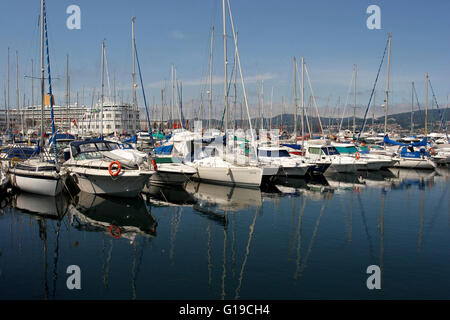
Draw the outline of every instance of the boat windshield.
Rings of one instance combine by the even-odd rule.
[[[86,143],[71,147],[72,151],[72,155],[75,160],[96,159],[102,157],[101,151],[111,151],[120,148],[119,144],[113,142],[105,141],[97,142]]]
[[[338,155],[340,154],[338,150],[334,147],[329,146],[327,147],[322,147],[321,150],[327,155]]]
[[[342,154],[353,154],[357,152],[358,151],[356,147],[354,146],[346,146],[344,147],[336,147],[337,151]]]
[[[290,155],[288,151],[286,150],[266,150],[262,149],[264,150],[258,150],[258,156],[261,157],[290,157]]]

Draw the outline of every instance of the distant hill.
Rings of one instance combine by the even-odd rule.
[[[403,112],[405,113],[392,114],[388,116],[388,125],[397,125],[406,130],[410,128],[411,120],[411,112]],[[323,127],[333,126],[335,127],[339,126],[342,120],[342,128],[348,128],[353,126],[353,117],[348,117],[343,119],[339,118],[333,118],[321,117],[320,119]],[[441,122],[438,110],[434,109],[432,110],[428,110],[428,123],[429,131],[432,131],[434,126],[438,125],[440,127]],[[414,111],[414,128],[417,129],[424,128],[425,118],[425,110]],[[288,131],[293,130],[294,124],[294,114],[285,114],[282,116],[283,128]],[[384,116],[373,118],[368,117],[366,121],[366,126],[377,125],[384,125]],[[313,132],[318,132],[319,124],[318,117],[308,118],[312,133]],[[281,115],[278,115],[272,118],[272,126],[278,128],[280,127],[281,119]],[[248,121],[237,120],[236,123],[238,128],[248,128]],[[439,109],[445,121],[448,118],[450,108]],[[260,119],[253,118],[252,121],[253,127],[260,128]],[[361,127],[363,119],[361,118],[356,118],[355,121],[357,129]],[[264,127],[267,128],[271,118],[264,118]],[[212,120],[212,125],[217,128],[220,124],[220,121],[216,120]],[[301,122],[300,115],[298,118],[298,127],[300,130]],[[203,126],[207,125],[207,121],[203,120]],[[307,131],[307,125],[305,119],[305,130]]]

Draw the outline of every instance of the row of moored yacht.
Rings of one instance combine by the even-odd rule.
[[[58,144],[55,139],[50,139],[54,144],[46,148],[36,147],[37,153],[29,157],[10,157],[3,151],[2,169],[0,179],[3,187],[9,181],[16,188],[33,193],[53,196],[59,193],[69,185],[75,185],[82,191],[92,194],[126,197],[134,197],[152,185],[183,185],[189,180],[194,179],[212,183],[254,188],[259,188],[263,182],[271,182],[281,177],[299,177],[332,173],[355,173],[362,170],[375,171],[396,167],[402,167],[418,169],[434,169],[437,164],[448,164],[450,156],[447,149],[427,148],[426,140],[415,144],[407,145],[400,144],[389,147],[357,145],[349,142],[341,143],[325,139],[316,139],[300,141],[296,144],[266,141],[253,143],[243,138],[218,134],[209,136],[185,130],[175,130],[172,135],[152,150],[138,151],[136,145],[108,139],[75,140],[74,137]],[[55,157],[49,156],[54,153]]]

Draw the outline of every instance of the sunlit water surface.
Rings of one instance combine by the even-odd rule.
[[[449,196],[450,174],[448,168],[435,171],[398,170],[327,177],[318,181],[298,179],[277,182],[260,190],[236,188],[191,182],[183,189],[153,188],[152,193],[135,199],[104,198],[87,194],[65,195],[54,198],[21,193],[4,198],[0,215],[0,299],[394,299],[450,299],[450,227]],[[81,290],[68,290],[66,283],[69,276],[66,272],[69,265],[78,265],[81,271]],[[378,265],[381,271],[381,290],[368,290],[366,283],[369,276],[366,272],[369,265]]]

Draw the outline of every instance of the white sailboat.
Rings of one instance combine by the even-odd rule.
[[[412,145],[408,147],[404,146],[400,147],[396,157],[394,159],[398,160],[394,167],[402,168],[417,169],[435,169],[437,165],[432,159],[429,153],[422,148],[417,152]]]
[[[180,139],[174,138],[173,148],[171,155],[179,155],[184,158],[184,163],[189,165],[196,169],[197,173],[192,177],[207,182],[229,185],[256,188],[260,187],[263,175],[263,169],[256,164],[252,166],[249,161],[235,161],[231,162],[230,157],[235,159],[241,155],[231,154],[231,155],[214,148],[214,155],[208,154],[198,158],[198,154],[194,155],[194,159],[192,159],[191,147],[196,142],[202,143],[202,137],[199,132],[193,133],[186,131],[179,132]],[[226,58],[227,49],[226,20],[225,22],[226,11],[225,0],[222,2],[223,16],[224,58],[224,76],[225,114],[224,129],[227,133],[228,125],[228,85],[227,56]],[[239,69],[249,124],[251,133],[253,132],[248,109],[248,104],[244,81],[241,68],[236,36],[230,8],[228,8],[233,34],[236,60]],[[252,135],[251,147],[256,149],[254,137]],[[219,141],[224,136],[219,136]]]
[[[41,195],[54,196],[60,193],[62,190],[66,176],[65,172],[61,172],[57,160],[56,151],[54,161],[47,161],[44,157],[44,106],[45,102],[44,95],[45,90],[44,81],[45,74],[44,63],[44,27],[45,29],[45,36],[47,36],[46,28],[47,29],[45,5],[45,1],[41,0],[41,90],[41,97],[42,101],[41,108],[41,127],[40,150],[39,157],[34,157],[12,166],[8,171],[12,185],[20,190]],[[52,114],[52,134],[54,135],[55,131],[53,113],[53,101],[49,58],[47,57],[48,65],[49,97],[49,102]]]
[[[190,166],[186,165],[182,163],[162,163],[158,164],[154,163],[154,168],[155,172],[150,178],[150,185],[170,185],[174,186],[179,185],[184,185],[188,181],[197,173],[196,169]]]

